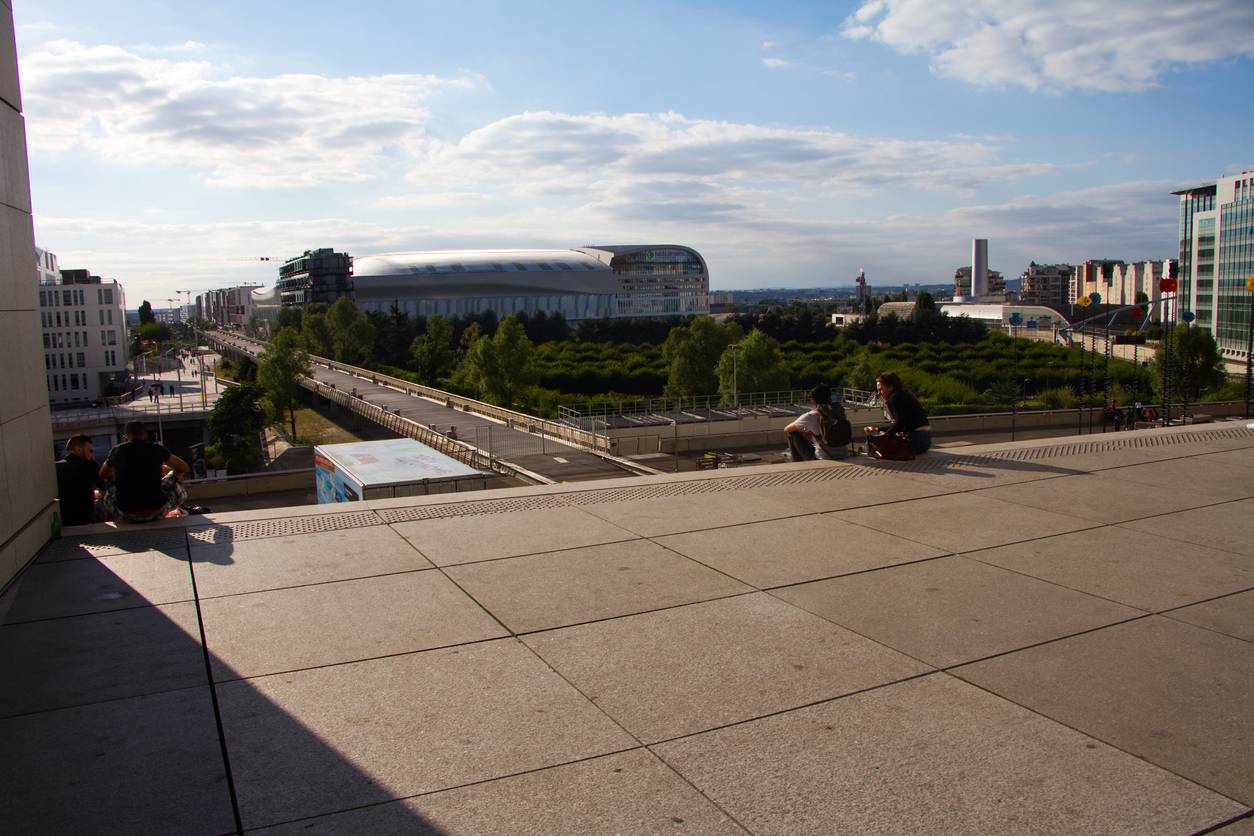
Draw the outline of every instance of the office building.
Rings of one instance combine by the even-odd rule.
[[[196,297],[195,303],[198,319],[205,320],[223,326],[243,327],[256,312],[254,306],[254,291],[262,290],[262,286],[255,283],[231,287],[210,290]]]
[[[1180,197],[1179,224],[1179,296],[1181,309],[1195,312],[1197,324],[1211,331],[1223,356],[1245,361],[1250,324],[1250,291],[1246,289],[1247,276],[1254,275],[1254,169],[1173,193]]]
[[[103,280],[83,269],[60,270],[55,276],[41,274],[38,297],[45,370],[49,401],[53,406],[87,403],[125,391],[129,343],[125,321],[125,297],[121,286],[116,280]]]
[[[955,301],[961,299],[978,299],[988,297],[1003,297],[1005,293],[1005,281],[1001,272],[994,270],[986,270],[987,280],[986,288],[983,292],[972,294],[972,267],[965,266],[957,269],[954,275],[954,293]]]
[[[313,302],[333,302],[341,296],[351,295],[352,289],[353,260],[350,254],[337,252],[328,247],[315,250],[307,250],[301,255],[290,259],[280,266],[276,287],[282,305],[303,304]]]
[[[0,518],[0,587],[4,587],[51,537],[56,501],[54,454],[46,375],[41,371],[38,297],[39,279],[49,268],[42,266],[50,262],[35,255],[28,167],[11,6],[0,3],[0,146],[0,237],[5,255],[0,261],[0,333],[5,334],[5,362],[0,363]],[[32,276],[31,264],[38,266]]]

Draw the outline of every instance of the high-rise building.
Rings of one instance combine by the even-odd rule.
[[[1021,275],[1020,300],[1025,303],[1045,303],[1063,305],[1069,304],[1069,293],[1071,277],[1074,269],[1073,265],[1065,264],[1038,264],[1033,261]]]
[[[1173,193],[1180,197],[1179,226],[1179,299],[1181,309],[1195,312],[1197,324],[1211,331],[1224,357],[1245,360],[1250,323],[1250,291],[1246,289],[1247,276],[1254,275],[1254,169]]]
[[[351,255],[334,251],[328,247],[315,250],[306,250],[302,255],[289,259],[279,267],[279,277],[276,285],[282,306],[318,302],[332,303],[342,296],[351,296],[352,288],[353,261]]]
[[[91,402],[106,396],[123,393],[127,375],[128,347],[124,290],[116,280],[103,280],[83,269],[60,270],[55,276],[41,272],[38,296],[49,403],[55,406]]]
[[[6,173],[0,180],[0,238],[5,256],[0,260],[0,334],[4,334],[5,360],[0,366],[0,536],[0,587],[4,587],[51,537],[56,501],[53,445],[46,379],[39,369],[40,344],[37,281],[29,265],[41,263],[35,253],[27,156],[11,5],[0,3],[0,170]]]

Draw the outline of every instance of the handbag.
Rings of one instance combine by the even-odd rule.
[[[880,433],[882,434],[868,436],[868,442],[873,458],[887,460],[913,460],[915,456],[907,434],[903,433]]]

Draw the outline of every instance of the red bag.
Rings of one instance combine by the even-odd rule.
[[[882,433],[868,436],[868,443],[874,458],[886,460],[911,460],[915,458],[908,436],[903,433],[892,434]]]

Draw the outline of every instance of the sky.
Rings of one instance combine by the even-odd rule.
[[[695,247],[707,259],[713,289],[844,285],[865,269],[870,284],[943,283],[970,260],[971,238],[989,238],[990,267],[1015,277],[1028,265],[1094,258],[1159,259],[1176,255],[1176,189],[1254,167],[1254,3],[1246,0],[875,0],[844,2],[479,2],[202,2],[18,0],[14,4],[37,244],[57,254],[62,268],[84,268],[122,282],[132,303],[245,282],[272,284],[282,259],[326,246],[359,255],[413,250],[677,243]]]

